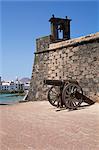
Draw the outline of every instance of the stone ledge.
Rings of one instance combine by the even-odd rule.
[[[49,52],[50,50],[59,49],[63,47],[67,47],[72,46],[74,45],[74,46],[78,44],[83,43],[89,42],[99,39],[99,32],[98,32],[94,34],[89,34],[89,35],[77,38],[73,39],[60,42],[56,43],[53,43],[49,45]]]
[[[55,50],[67,47],[76,46],[83,44],[89,43],[90,41],[90,43],[96,41],[94,40],[99,40],[99,32],[98,32],[94,34],[89,34],[89,35],[77,38],[64,41],[63,41],[56,43],[49,44],[49,48],[46,50],[41,51],[33,53],[36,54],[46,53],[52,51],[57,51]]]

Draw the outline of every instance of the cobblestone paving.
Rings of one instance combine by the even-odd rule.
[[[84,107],[78,110],[73,111],[63,110],[59,111],[59,109],[55,108],[48,103],[49,102],[34,102],[24,103],[6,106],[0,106],[0,150],[99,150],[99,105],[98,103],[88,107]]]

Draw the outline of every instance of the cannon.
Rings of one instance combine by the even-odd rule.
[[[81,87],[80,86],[77,81],[73,80],[44,80],[44,84],[48,85],[52,85],[48,91],[48,100],[50,103],[52,105],[56,107],[60,107],[60,108],[65,106],[65,107],[69,109],[74,109],[72,110],[79,108],[77,107],[81,106],[82,102],[88,103],[90,105],[94,104],[94,102],[88,98],[84,95],[83,96],[83,91]]]

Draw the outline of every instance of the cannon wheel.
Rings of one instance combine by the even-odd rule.
[[[66,105],[64,106],[70,109],[77,109],[77,107],[79,107],[83,101],[82,94],[83,96],[83,93],[82,88],[78,85],[74,83],[69,83],[68,85],[64,87],[62,94],[62,97],[63,103]]]
[[[50,103],[52,105],[56,107],[58,107],[60,98],[60,90],[58,86],[53,86],[49,89],[48,94],[48,100]]]

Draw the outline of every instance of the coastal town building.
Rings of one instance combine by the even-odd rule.
[[[30,82],[28,81],[29,82],[24,82],[24,83],[20,81],[17,79],[14,81],[0,81],[0,90],[1,94],[3,92],[22,92],[23,91],[24,93],[25,90],[29,90]]]
[[[1,89],[0,89],[3,93],[5,91],[11,92],[15,91],[16,92],[24,91],[24,85],[22,83],[18,82],[8,81],[9,82],[3,81],[1,85]]]

